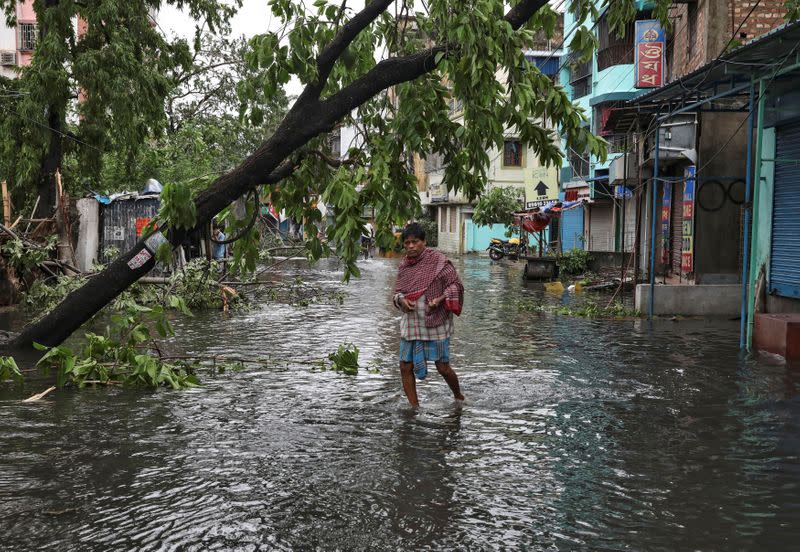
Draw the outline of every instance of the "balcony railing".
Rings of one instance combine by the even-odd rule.
[[[617,65],[626,64],[632,64],[634,59],[634,52],[633,43],[617,43],[609,46],[598,51],[597,55],[598,71]]]

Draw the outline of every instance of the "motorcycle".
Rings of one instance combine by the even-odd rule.
[[[489,256],[493,261],[497,261],[506,256],[513,260],[517,260],[521,256],[526,254],[527,248],[525,244],[521,243],[520,238],[512,238],[508,240],[503,240],[496,238],[491,238],[489,247],[487,249],[489,252]]]

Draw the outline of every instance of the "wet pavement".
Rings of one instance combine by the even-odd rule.
[[[467,292],[463,316],[457,320],[451,355],[468,401],[460,408],[436,373],[418,387],[423,408],[415,415],[405,405],[396,364],[398,315],[389,304],[397,261],[372,260],[362,263],[364,277],[345,286],[335,263],[287,265],[284,277],[302,276],[323,287],[346,292],[345,303],[296,307],[272,304],[226,317],[208,312],[179,322],[175,346],[197,353],[273,357],[275,365],[205,379],[202,388],[188,391],[107,389],[61,390],[38,403],[22,405],[18,400],[42,389],[0,392],[0,550],[121,550],[398,550],[788,550],[800,543],[800,371],[774,361],[740,356],[737,321],[589,320],[520,311],[516,300],[559,302],[568,300],[522,283],[519,265],[468,258],[457,261]],[[348,340],[360,347],[362,366],[381,370],[352,377],[313,369],[314,362]]]

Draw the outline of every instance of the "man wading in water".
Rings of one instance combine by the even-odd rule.
[[[425,231],[418,223],[411,223],[404,229],[401,236],[407,257],[400,263],[393,302],[395,306],[403,311],[400,327],[401,331],[400,350],[400,367],[403,389],[413,408],[419,405],[416,389],[415,375],[421,380],[427,376],[427,361],[433,361],[439,373],[446,381],[457,400],[465,400],[460,390],[458,378],[449,363],[449,341],[453,328],[453,314],[460,315],[462,307],[464,290],[455,268],[442,252],[426,248]]]

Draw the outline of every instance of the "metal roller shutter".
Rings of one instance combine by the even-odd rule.
[[[776,139],[776,161],[775,168],[771,263],[769,288],[771,293],[789,297],[800,297],[800,163],[795,162],[800,158],[800,124],[777,128]]]
[[[567,251],[575,248],[579,249],[583,249],[584,216],[583,207],[579,207],[563,212],[561,218],[561,233],[562,251]]]
[[[590,217],[590,235],[589,250],[601,252],[614,250],[613,235],[613,212],[611,203],[596,203],[591,206]]]

